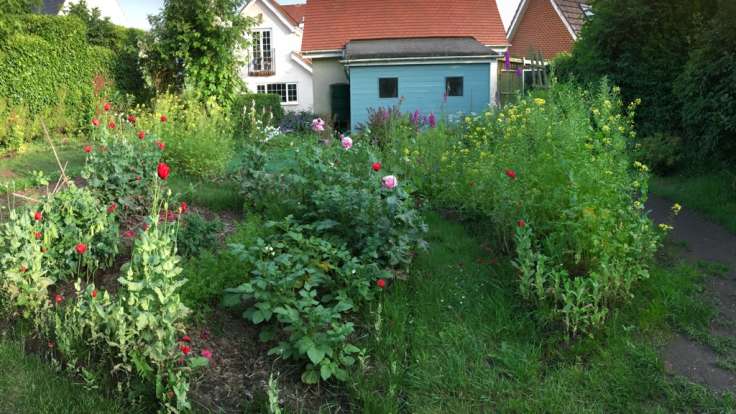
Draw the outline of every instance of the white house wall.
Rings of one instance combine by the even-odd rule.
[[[274,83],[297,83],[298,103],[281,103],[285,110],[294,111],[312,111],[314,102],[312,75],[304,66],[295,60],[291,53],[297,53],[301,50],[302,30],[286,24],[261,0],[253,0],[244,9],[242,13],[247,16],[252,17],[262,16],[261,22],[255,26],[254,30],[263,29],[271,29],[272,46],[275,50],[274,59],[275,74],[271,76],[248,76],[248,68],[247,64],[240,70],[241,77],[245,82],[249,91],[256,92],[258,85],[264,85]],[[250,59],[246,59],[247,63]]]

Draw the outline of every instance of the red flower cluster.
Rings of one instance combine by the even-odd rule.
[[[111,214],[112,213],[113,213],[117,210],[118,206],[115,202],[112,202],[110,206],[108,207],[107,212]]]
[[[35,222],[36,221],[41,221],[43,217],[43,216],[42,212],[38,211],[36,211],[34,215]]]
[[[103,106],[104,111],[106,112],[110,110],[111,108],[111,104],[109,103],[105,103]]]
[[[164,114],[162,114],[160,118],[160,121],[163,123],[167,122],[168,119],[166,115]]]
[[[180,345],[179,348],[181,351],[185,356],[189,355],[191,351],[191,347],[188,345]]]
[[[139,131],[137,135],[140,140],[143,140],[144,139],[146,134],[145,131],[141,130],[142,131]]]
[[[183,214],[187,212],[188,208],[188,206],[186,202],[182,202],[179,209],[181,214]]]
[[[100,124],[100,120],[96,118],[93,118],[92,120],[92,124],[94,127],[98,127]]]
[[[133,124],[135,123],[137,119],[135,115],[131,114],[129,115],[128,115],[127,119],[129,123]]]
[[[39,240],[40,239],[43,237],[43,233],[38,231],[34,233],[34,235],[35,239]]]
[[[160,179],[164,180],[168,180],[167,179],[170,173],[170,168],[166,163],[160,162],[158,165],[157,169],[157,173]]]
[[[517,226],[520,228],[524,228],[526,226],[526,222],[522,219],[520,219],[519,221],[518,219]]]
[[[514,170],[510,169],[507,169],[505,173],[509,178],[513,180],[516,179],[516,173]]]
[[[87,245],[83,243],[78,243],[75,247],[75,251],[79,254],[81,255],[85,253],[87,250]]]
[[[91,296],[94,300],[97,296],[97,290],[92,290],[91,295]]]
[[[114,121],[110,121],[108,124],[108,128],[111,129],[115,129],[116,127],[116,125]]]
[[[92,146],[88,145],[84,147],[83,150],[86,153],[90,153],[92,150]]]
[[[381,289],[384,289],[386,285],[386,283],[385,279],[378,279],[376,282],[376,286]]]
[[[54,300],[57,305],[61,303],[63,301],[63,297],[59,294],[56,294],[54,298]]]
[[[128,230],[123,233],[123,237],[131,239],[135,237],[135,232],[132,230]]]
[[[380,162],[374,162],[372,165],[372,167],[373,171],[377,172],[381,170],[381,166],[382,167]]]
[[[165,148],[165,143],[164,143],[160,141],[156,141],[156,143],[155,143],[159,148],[162,152]]]

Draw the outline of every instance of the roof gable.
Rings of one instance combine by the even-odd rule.
[[[306,52],[319,52],[340,50],[351,40],[445,37],[472,37],[484,45],[508,46],[503,25],[495,0],[384,0],[376,1],[354,0],[308,0],[304,20],[304,37],[301,49]]]
[[[585,15],[582,7],[590,5],[590,0],[548,0],[556,12],[559,18],[565,26],[575,41],[585,21]],[[516,11],[508,30],[507,38],[511,41],[514,37],[520,23],[525,15],[528,8],[530,0],[521,0]]]
[[[274,14],[278,20],[285,26],[291,29],[293,32],[299,29],[299,22],[294,19],[288,12],[285,7],[281,5],[275,1],[271,0],[250,0],[246,5],[244,9],[246,8],[255,6],[258,3],[262,4],[264,8],[268,10]]]

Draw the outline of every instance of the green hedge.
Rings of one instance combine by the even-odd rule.
[[[108,49],[87,45],[85,26],[80,20],[74,17],[63,17],[30,15],[22,17],[24,31],[12,35],[4,41],[0,42],[0,97],[6,98],[12,104],[22,104],[28,108],[31,114],[41,114],[60,105],[65,108],[67,116],[73,125],[84,125],[93,112],[95,100],[93,82],[96,75],[109,76],[114,60],[113,52]],[[59,103],[60,95],[64,101]]]

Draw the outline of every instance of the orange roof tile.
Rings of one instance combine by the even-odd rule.
[[[311,0],[307,0],[302,47],[303,52],[324,51],[342,49],[349,40],[400,38],[455,37],[472,37],[486,45],[508,45],[504,28],[495,0]]]
[[[291,5],[281,5],[281,7],[289,16],[293,20],[298,23],[301,23],[306,11],[306,4],[293,4]]]

